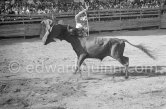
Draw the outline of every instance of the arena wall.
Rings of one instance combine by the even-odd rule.
[[[151,27],[166,28],[166,14],[161,14],[161,9],[157,8],[159,9],[122,9],[103,10],[101,11],[89,11],[88,14],[88,18],[90,31],[98,31],[111,30],[115,30],[130,29],[134,28]],[[36,15],[26,16],[28,15],[20,16],[2,16],[1,14],[1,18],[7,18],[7,20],[1,21],[0,24],[0,37],[9,37],[22,36],[24,37],[29,36],[40,35],[42,30],[42,26],[40,22],[43,20],[44,16],[52,16],[50,15]],[[53,16],[56,17],[56,20],[63,20],[65,24],[73,26],[75,26],[74,15],[75,17],[74,13],[65,13],[61,14],[57,14]]]

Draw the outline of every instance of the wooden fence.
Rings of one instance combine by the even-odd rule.
[[[118,30],[135,28],[150,27],[154,26],[157,27],[166,28],[166,16],[165,14],[161,15],[161,11],[160,7],[155,9],[118,9],[102,10],[88,11],[88,16],[90,31],[94,31],[111,30]],[[29,36],[40,35],[41,31],[41,26],[40,22],[41,22],[44,16],[51,16],[50,14],[44,15],[8,15],[4,16],[0,15],[0,20],[1,18],[0,25],[0,37],[4,37],[21,36]],[[74,18],[75,14],[76,13],[72,12],[70,13],[54,14],[54,15],[58,20],[62,19],[66,25],[67,24],[68,24],[75,27],[75,23]]]
[[[111,10],[105,10],[97,12],[90,12],[93,14],[90,14],[89,21],[90,26],[90,30],[98,31],[107,30],[119,30],[124,29],[139,28],[146,27],[155,26],[159,27],[160,25],[160,9],[126,9],[115,9]]]
[[[0,26],[0,36],[3,37],[21,36],[29,36],[40,35],[41,30],[41,26],[40,22],[42,21],[42,16],[35,16],[31,17],[33,16],[23,15],[9,15],[5,16],[0,16],[1,17]]]

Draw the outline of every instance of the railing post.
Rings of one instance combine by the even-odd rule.
[[[101,16],[100,14],[102,13],[99,11],[98,10],[99,16],[99,22],[101,19],[100,20]]]
[[[122,21],[122,12],[120,7],[120,21]]]
[[[122,26],[123,24],[122,19],[122,15],[121,6],[121,2],[120,5],[120,12],[119,10],[120,14],[119,13],[120,17],[120,30],[124,29],[123,28]]]
[[[23,21],[24,31],[24,40],[26,37],[26,27],[24,22],[24,18],[23,17]]]
[[[142,18],[142,9],[140,9],[140,18]]]
[[[138,9],[140,10],[139,13],[140,11],[140,16],[141,22],[142,22],[142,15],[143,15],[142,12],[143,9]],[[143,28],[142,23],[141,24],[140,26],[141,30],[143,30]]]
[[[162,14],[161,16],[162,12],[161,14],[162,10],[161,5],[159,8],[158,14],[159,12],[159,25],[158,29],[162,28],[161,27],[162,22],[161,24],[162,20],[161,22],[162,18]]]

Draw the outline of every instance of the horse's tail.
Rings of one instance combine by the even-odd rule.
[[[125,42],[126,42],[131,45],[139,49],[149,56],[151,58],[155,60],[156,59],[152,53],[153,52],[149,50],[144,46],[140,44],[139,45],[135,45],[124,39],[122,40]]]

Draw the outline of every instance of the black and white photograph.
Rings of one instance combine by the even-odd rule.
[[[0,0],[0,109],[166,109],[166,0]]]

